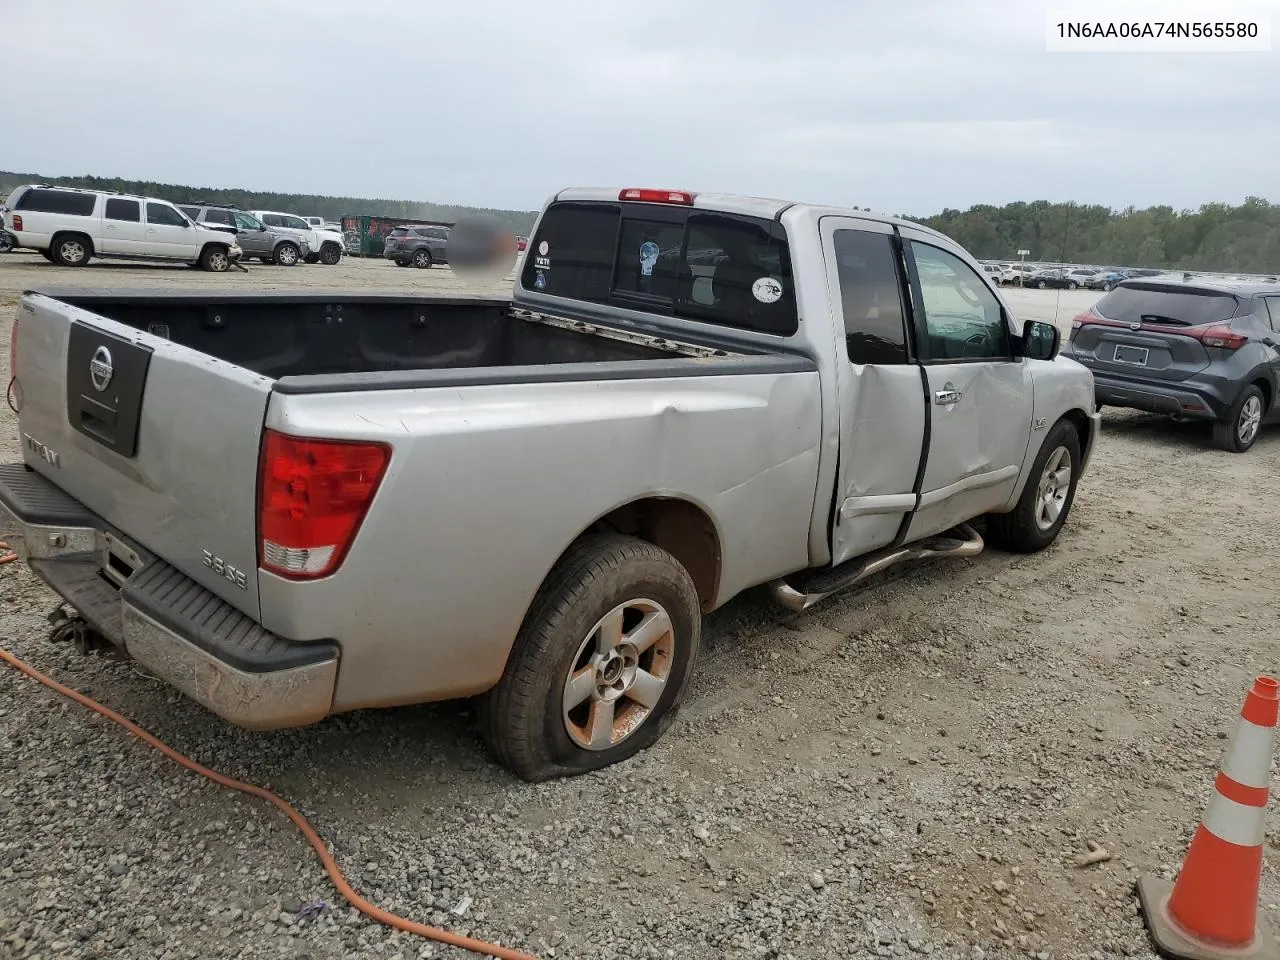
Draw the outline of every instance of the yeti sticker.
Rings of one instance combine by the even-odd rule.
[[[641,244],[639,252],[641,273],[643,277],[651,277],[660,254],[659,246],[654,242],[650,240]]]
[[[756,280],[752,286],[752,293],[756,300],[765,304],[771,304],[776,302],[782,297],[783,288],[780,282],[770,277],[763,277]]]

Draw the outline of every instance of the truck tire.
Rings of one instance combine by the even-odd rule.
[[[421,269],[430,268],[433,262],[431,252],[425,249],[419,249],[412,254],[411,262],[414,267]]]
[[[1033,463],[1022,494],[1011,512],[987,515],[985,533],[988,544],[999,549],[1020,553],[1033,553],[1048,547],[1056,538],[1067,518],[1074,500],[1081,464],[1080,435],[1069,421],[1059,420],[1048,433]]]
[[[45,259],[51,263],[56,263],[51,249],[40,249],[40,255]]]
[[[51,259],[57,265],[67,267],[81,267],[88,263],[92,254],[92,244],[88,237],[82,234],[74,233],[63,233],[53,236],[51,244]]]
[[[318,263],[320,258],[318,254],[314,253],[310,253],[304,258],[304,262],[308,264],[313,264]]]
[[[1220,449],[1235,453],[1244,453],[1253,446],[1261,430],[1262,419],[1266,414],[1266,405],[1263,393],[1256,384],[1251,384],[1243,390],[1222,419],[1213,423],[1213,444]]]
[[[286,241],[279,244],[274,251],[273,262],[278,265],[289,266],[296,266],[300,258],[300,249],[296,244]]]
[[[697,658],[701,629],[700,600],[687,570],[668,552],[637,538],[610,534],[585,537],[569,549],[544,580],[522,625],[500,682],[482,698],[478,712],[482,736],[493,755],[523,780],[533,782],[600,769],[626,759],[655,742],[670,725]]]
[[[342,255],[342,249],[340,245],[334,242],[328,242],[323,244],[319,254],[319,260],[323,265],[330,266],[338,264]]]
[[[225,272],[229,269],[231,261],[228,250],[225,246],[217,244],[209,244],[202,250],[199,260],[199,264],[202,269],[209,272]]]

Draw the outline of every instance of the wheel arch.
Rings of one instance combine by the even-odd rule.
[[[613,507],[590,522],[570,541],[556,558],[556,564],[583,537],[602,532],[614,532],[633,536],[668,552],[686,569],[694,583],[704,613],[713,608],[719,591],[722,568],[721,534],[710,512],[690,499],[675,495],[650,494],[638,497]]]
[[[61,238],[68,236],[74,236],[82,238],[87,244],[90,255],[96,254],[96,246],[92,236],[84,230],[72,228],[64,228],[55,231],[50,238],[49,250],[52,251]]]

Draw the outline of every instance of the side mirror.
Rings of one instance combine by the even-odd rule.
[[[1022,344],[1022,353],[1027,359],[1046,360],[1053,360],[1058,353],[1061,343],[1061,333],[1056,325],[1038,321],[1028,321],[1023,325]]]
[[[269,229],[263,224],[259,223],[256,229],[259,232],[265,232]]]

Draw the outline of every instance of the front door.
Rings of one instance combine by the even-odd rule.
[[[274,233],[265,229],[264,225],[252,216],[239,212],[234,212],[233,217],[239,243],[245,256],[262,257],[272,257],[274,252]]]
[[[147,202],[145,206],[146,214],[145,254],[151,256],[187,260],[195,260],[197,253],[195,236],[196,231],[189,221],[173,207],[165,203]]]
[[[998,296],[977,270],[922,232],[901,228],[914,303],[915,335],[927,380],[927,395],[931,416],[930,441],[917,509],[906,535],[908,541],[932,535],[1007,504],[1013,494],[1031,436],[1033,395],[1029,366],[1014,354],[1013,332]]]
[[[114,197],[107,197],[104,207],[102,239],[102,250],[103,254],[127,256],[143,254],[146,242],[146,225],[142,223],[140,201],[131,199]]]
[[[851,217],[825,217],[821,229],[832,317],[843,318],[842,337],[836,346],[840,431],[840,452],[832,535],[834,564],[894,543],[917,502],[915,487],[927,433],[922,372],[911,347],[901,245],[890,225]]]

